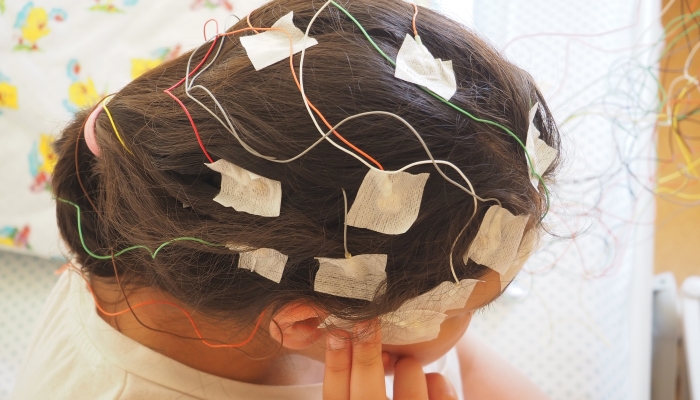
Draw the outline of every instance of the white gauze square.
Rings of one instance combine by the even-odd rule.
[[[458,285],[452,281],[446,281],[427,292],[405,302],[397,311],[424,310],[428,310],[443,313],[449,310],[464,308],[478,280],[472,279],[462,279]]]
[[[539,242],[539,232],[535,229],[534,229],[526,233],[519,247],[515,258],[512,264],[510,265],[505,273],[501,275],[501,290],[505,289],[507,285],[511,282],[522,268],[532,253],[537,249]]]
[[[314,287],[315,291],[341,297],[372,301],[378,288],[386,278],[386,272],[387,254],[366,254],[344,259],[317,258],[320,266],[315,278]]]
[[[442,313],[429,310],[422,310],[409,310],[403,311],[399,310],[382,315],[380,318],[382,333],[382,343],[389,345],[400,345],[417,343],[429,341],[438,337],[440,330],[440,326],[447,316]]]
[[[462,258],[465,263],[470,259],[477,263],[488,267],[503,275],[515,259],[529,216],[525,215],[515,216],[506,209],[494,204],[488,209],[467,254]]]
[[[273,249],[265,248],[261,248],[253,251],[245,252],[239,254],[239,262],[238,267],[249,270],[277,283],[281,281],[284,269],[288,259],[287,256]]]
[[[401,47],[397,55],[396,64],[395,77],[427,88],[434,92],[448,101],[454,95],[457,89],[456,79],[451,60],[443,61],[440,59],[435,59],[430,52],[420,41],[415,39],[407,34]]]
[[[240,41],[244,48],[256,71],[258,71],[282,60],[290,58],[290,40],[288,35],[281,31],[275,30],[271,30],[262,32],[258,34],[240,37]],[[274,28],[279,28],[287,32],[292,38],[292,44],[293,54],[303,51],[304,41],[304,32],[293,25],[293,12],[290,12],[282,17],[271,26]],[[305,49],[318,44],[317,40],[309,37],[306,41]]]
[[[534,124],[534,119],[538,109],[538,102],[529,110],[529,126],[526,139],[526,147],[529,158],[527,162],[529,170],[529,174],[532,185],[538,190],[539,180],[532,172],[530,160],[534,163],[535,171],[541,177],[556,157],[557,151],[553,148],[548,146],[543,140],[539,139],[540,133]]]
[[[211,169],[222,174],[221,188],[220,192],[213,200],[221,205],[233,208],[237,211],[265,217],[278,217],[280,212],[282,193],[280,182],[260,176],[224,160],[220,159],[211,164],[204,164]]]
[[[370,229],[385,234],[401,234],[406,232],[417,218],[425,184],[429,176],[428,172],[415,175],[406,172],[392,173],[371,169],[366,175],[360,187],[357,195],[347,215],[347,223],[351,226]]]

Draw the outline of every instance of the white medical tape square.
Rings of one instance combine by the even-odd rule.
[[[448,101],[454,95],[457,89],[456,79],[451,60],[445,61],[434,58],[428,49],[421,43],[419,38],[415,39],[407,34],[396,58],[396,64],[395,77],[428,88]]]
[[[221,159],[211,164],[204,164],[211,169],[220,173],[222,177],[220,193],[212,200],[222,205],[233,208],[237,211],[265,217],[278,217],[280,212],[282,193],[280,182],[257,175],[225,160]]]
[[[357,195],[347,215],[347,224],[351,226],[370,229],[385,234],[401,234],[406,232],[417,218],[425,185],[429,176],[428,172],[415,175],[405,172],[391,173],[370,169],[364,178]]]
[[[464,308],[476,284],[480,280],[470,279],[464,279],[458,284],[452,281],[446,281],[427,292],[405,302],[397,311],[424,310],[428,310],[443,313],[449,310],[459,309]]]
[[[357,255],[344,259],[316,258],[319,262],[319,269],[315,278],[314,287],[315,291],[341,297],[372,301],[379,287],[386,278],[386,272],[387,254],[367,254],[365,255]]]
[[[273,249],[265,248],[261,248],[253,251],[240,253],[238,267],[244,269],[254,272],[274,282],[279,283],[282,277],[284,269],[288,259],[287,256]]]
[[[429,341],[438,337],[441,324],[447,316],[442,313],[429,310],[422,310],[409,310],[403,311],[399,310],[385,314],[380,316],[380,320],[382,332],[382,343],[389,345],[400,345],[417,343]]]
[[[540,133],[534,124],[534,119],[538,109],[538,102],[529,110],[529,126],[526,139],[526,149],[529,156],[527,163],[529,170],[529,175],[532,184],[538,191],[539,179],[532,171],[530,160],[534,165],[535,172],[541,177],[556,157],[557,151],[553,148],[548,146],[543,140],[539,139]]]
[[[304,33],[298,28],[294,26],[293,19],[293,12],[289,12],[273,24],[271,28],[278,28],[286,31],[273,30],[265,31],[254,35],[244,36],[240,37],[240,41],[244,48],[256,71],[260,70],[280,61],[290,57],[290,37],[291,35],[293,54],[303,51],[304,46]],[[305,49],[318,44],[317,40],[312,38],[307,38],[305,44]]]
[[[477,263],[488,267],[503,275],[514,260],[523,236],[524,230],[529,218],[528,215],[515,216],[506,209],[494,204],[488,209],[473,241],[463,259],[466,264],[469,258]]]
[[[526,233],[518,250],[515,258],[512,264],[508,268],[505,273],[500,276],[501,282],[501,290],[504,290],[515,277],[522,268],[530,256],[537,248],[539,241],[539,233],[534,229]]]

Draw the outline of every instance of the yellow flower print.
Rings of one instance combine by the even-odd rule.
[[[43,8],[39,7],[34,7],[33,2],[28,2],[22,9],[17,16],[14,28],[20,31],[19,43],[14,48],[14,50],[23,50],[34,51],[38,49],[37,41],[50,33],[49,24],[49,20],[62,21],[67,17],[65,11],[55,8],[48,12]]]
[[[6,108],[17,109],[18,105],[17,88],[7,82],[0,82],[0,108]]]

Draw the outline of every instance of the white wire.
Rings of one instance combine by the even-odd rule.
[[[241,18],[236,15],[232,13],[227,16],[224,22],[224,27],[223,31],[226,32],[227,32],[229,28],[234,27],[232,26],[236,24],[233,24],[229,27],[227,27],[229,22],[230,18],[233,17],[237,18],[238,21],[235,22],[237,23],[241,21]]]
[[[432,164],[440,175],[447,181],[472,196],[474,203],[474,210],[467,223],[454,240],[450,254],[450,267],[455,281],[460,284],[455,272],[452,257],[456,243],[476,215],[478,202],[496,201],[502,207],[500,200],[493,198],[484,199],[477,195],[470,181],[458,167],[449,161],[435,159],[424,140],[413,126],[403,118],[396,114],[385,111],[370,111],[356,114],[345,118],[326,132],[321,128],[309,104],[303,84],[303,64],[305,56],[306,46],[311,26],[318,16],[332,2],[329,0],[319,8],[310,21],[304,34],[298,74],[302,99],[313,123],[321,135],[319,139],[297,155],[285,160],[279,160],[275,157],[263,155],[244,142],[237,132],[227,112],[209,89],[201,85],[194,85],[197,78],[211,66],[219,56],[224,40],[220,43],[218,48],[210,61],[189,80],[190,70],[193,57],[201,47],[210,42],[213,38],[196,48],[191,54],[187,64],[185,82],[185,91],[187,96],[210,114],[227,130],[234,136],[245,150],[258,157],[278,163],[288,163],[299,159],[325,140],[340,150],[350,155],[369,168],[377,171],[381,171],[362,157],[354,152],[343,147],[332,140],[329,136],[345,123],[356,118],[372,115],[386,115],[399,120],[411,131],[421,144],[430,160],[417,161],[394,171],[382,171],[390,174],[398,173],[419,165]],[[215,104],[214,112],[190,93],[192,89],[202,89]],[[451,179],[439,168],[440,164],[448,166],[458,173],[467,184],[469,189]],[[216,114],[217,106],[224,116],[225,122]],[[343,191],[345,201],[347,201],[344,189]],[[345,249],[347,254],[347,245],[345,241]]]
[[[694,76],[690,75],[689,70],[694,56],[700,47],[700,42],[695,45],[689,53],[684,64],[683,74],[688,81],[695,84],[700,90],[700,86],[698,86],[698,80]]]
[[[350,258],[352,257],[348,250],[347,243],[347,229],[348,225],[347,221],[348,209],[348,205],[347,196],[345,191],[344,188],[341,188],[343,196],[344,204],[344,233],[343,238],[344,244],[345,256],[346,258]]]
[[[459,286],[460,282],[456,274],[454,266],[453,257],[455,247],[457,242],[476,215],[476,207],[471,216],[467,222],[457,235],[452,244],[449,259],[450,269],[454,279],[457,285]],[[468,254],[471,247],[471,242],[467,250],[468,251],[464,254]],[[500,206],[500,201],[499,204]]]
[[[186,67],[185,86],[186,91],[191,84],[189,83],[190,77],[190,69],[193,57],[203,46],[219,37],[218,34],[212,38],[206,41],[201,45],[196,48],[191,54]],[[219,43],[219,47],[210,62],[203,67],[192,79],[193,82],[198,78],[200,74],[208,69],[213,63],[217,59],[223,44],[224,40]]]
[[[224,42],[223,37],[218,48],[211,61],[207,64],[192,78],[191,83],[189,80],[190,69],[193,56],[206,42],[195,49],[192,53],[188,61],[186,71],[185,92],[188,97],[207,111],[226,129],[234,136],[245,150],[256,156],[272,161],[275,157],[265,156],[258,152],[242,140],[239,136],[228,116],[228,114],[213,94],[206,88],[200,85],[193,86],[197,78],[211,66],[215,62],[219,55]],[[215,103],[221,111],[226,120],[226,124],[217,116],[215,112],[210,109],[193,96],[190,92],[193,87],[195,88],[199,88],[205,91]]]
[[[410,129],[421,143],[434,166],[441,176],[449,182],[455,185],[474,197],[475,203],[475,210],[477,205],[476,200],[486,201],[476,195],[472,185],[468,178],[453,164],[446,161],[440,162],[450,166],[458,172],[470,187],[471,191],[447,177],[437,165],[438,164],[432,155],[426,144],[420,135],[411,124],[401,117],[393,113],[382,111],[375,111],[372,113],[379,114],[388,115],[396,118],[402,122]],[[319,132],[324,135],[323,131],[319,125],[309,105],[305,92],[303,81],[303,66],[305,55],[306,45],[311,27],[318,16],[332,1],[329,0],[321,6],[314,15],[307,26],[302,43],[298,75],[302,99],[313,122]],[[357,154],[335,143],[326,135],[328,141],[336,147],[356,158],[371,169],[379,170]],[[425,162],[417,162],[405,167],[395,172],[400,172],[414,165],[418,165]]]
[[[321,6],[313,16],[308,25],[303,38],[301,56],[300,54],[299,75],[299,82],[302,99],[312,121],[320,133],[323,134],[324,132],[315,117],[311,109],[307,98],[305,92],[303,81],[303,64],[305,56],[306,47],[306,43],[309,37],[310,28],[318,16],[331,2],[331,0],[329,0]],[[344,152],[354,157],[370,168],[375,168],[368,163],[359,155],[343,147],[336,143],[327,136],[327,140],[334,146]]]
[[[449,161],[435,160],[426,144],[418,132],[408,121],[394,113],[383,111],[372,111],[360,113],[346,118],[335,125],[332,129],[327,132],[322,132],[321,138],[299,154],[291,158],[284,160],[277,160],[276,157],[266,156],[260,153],[251,147],[239,137],[227,113],[213,94],[206,87],[199,85],[194,85],[195,81],[204,70],[208,69],[218,57],[221,49],[221,43],[211,62],[205,65],[202,71],[199,71],[192,79],[191,84],[188,78],[191,65],[191,61],[194,55],[203,45],[194,50],[187,64],[185,85],[187,96],[207,111],[211,115],[238,140],[242,147],[254,155],[278,163],[286,163],[294,161],[307,153],[324,140],[339,127],[346,122],[359,117],[370,115],[386,115],[397,119],[410,129],[415,136],[420,142],[430,159],[412,163],[395,171],[383,171],[387,173],[395,173],[402,172],[414,166],[432,163],[443,178],[475,198],[483,202],[490,200],[494,200],[500,204],[499,199],[484,199],[476,195],[473,187],[471,183],[461,170]],[[226,120],[226,124],[209,108],[191,94],[190,90],[195,88],[201,89],[206,92],[215,104],[222,112]],[[437,166],[439,164],[448,165],[458,173],[467,183],[471,190],[467,189],[463,186],[446,176],[441,169]],[[375,170],[381,171],[364,160],[364,159],[356,157],[368,167]],[[353,152],[352,155],[357,156]]]
[[[395,173],[402,172],[414,166],[432,163],[442,177],[474,198],[476,208],[476,199],[485,202],[491,200],[501,204],[499,200],[494,198],[484,199],[476,195],[475,191],[470,181],[462,171],[449,161],[435,160],[426,144],[420,135],[410,123],[401,117],[393,113],[384,111],[373,111],[361,113],[348,117],[337,124],[328,132],[323,132],[309,106],[303,87],[303,61],[306,48],[305,44],[312,24],[321,12],[331,2],[328,0],[316,13],[310,22],[305,33],[300,62],[299,77],[302,97],[314,124],[321,133],[321,138],[296,156],[286,160],[278,160],[274,157],[261,154],[243,141],[237,133],[227,113],[218,100],[207,88],[200,85],[194,85],[196,79],[216,61],[223,45],[223,39],[211,61],[204,66],[192,79],[189,83],[189,73],[193,56],[204,44],[193,51],[187,64],[185,85],[187,96],[207,111],[226,129],[236,138],[244,149],[256,156],[278,163],[287,163],[295,160],[306,154],[323,140],[327,140],[337,147],[356,158],[369,168],[381,171],[356,154],[338,145],[329,138],[330,134],[347,121],[366,115],[386,115],[396,118],[412,131],[423,147],[430,160],[426,160],[412,163],[395,171],[383,171],[389,173]],[[191,94],[190,89],[198,88],[206,92],[215,104],[222,112],[226,120],[226,124],[209,108]],[[446,176],[437,164],[447,165],[457,172],[465,181],[469,187],[468,189]]]
[[[455,186],[461,189],[474,198],[475,208],[477,207],[477,200],[484,202],[490,201],[494,201],[501,205],[500,199],[492,198],[484,199],[475,194],[475,191],[470,181],[462,171],[455,165],[448,161],[434,159],[427,146],[420,135],[410,123],[401,117],[393,113],[382,111],[372,111],[356,114],[345,118],[326,132],[318,140],[294,157],[284,160],[279,160],[273,157],[265,156],[253,149],[243,141],[237,134],[231,125],[228,128],[214,113],[195,98],[190,97],[197,103],[210,113],[216,119],[223,125],[225,129],[229,130],[244,148],[252,154],[276,163],[286,163],[294,161],[306,154],[328,137],[341,126],[345,123],[353,119],[369,115],[385,115],[393,117],[400,121],[411,130],[421,143],[430,159],[416,162],[407,165],[397,170],[382,171],[389,174],[395,174],[419,165],[433,164],[440,175],[446,180]],[[438,166],[439,163],[450,167],[462,177],[469,187],[469,189],[449,178]],[[206,91],[219,108],[223,109],[211,92],[200,84],[195,87]],[[231,124],[229,119],[226,112],[223,112],[227,122]],[[370,168],[380,172],[376,167],[366,164]]]
[[[471,192],[446,176],[438,166],[438,162],[433,157],[423,140],[413,126],[398,115],[392,114],[397,118],[403,122],[418,138],[436,169],[447,181],[461,188],[473,197],[474,203],[474,209],[472,215],[465,226],[454,240],[449,257],[450,267],[453,277],[459,286],[459,281],[456,275],[454,267],[453,258],[454,248],[457,241],[476,215],[477,207],[477,199],[485,201],[476,195],[471,183],[459,168],[448,162],[444,162],[455,169],[469,185]],[[322,10],[326,8],[332,1],[328,0],[314,15],[307,26],[302,44],[302,49],[300,57],[299,70],[300,91],[305,105],[310,116],[314,124],[323,135],[323,133],[309,105],[305,93],[303,81],[303,62],[305,57],[306,43],[309,36],[310,28]],[[336,147],[356,158],[371,169],[376,169],[356,154],[340,146],[328,138],[327,140]],[[414,163],[404,167],[406,169],[418,163]],[[501,205],[499,199],[487,199],[490,200],[495,200]],[[392,113],[385,113],[391,116]]]

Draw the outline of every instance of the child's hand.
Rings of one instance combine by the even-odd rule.
[[[375,333],[365,341],[351,342],[333,334],[328,334],[323,389],[323,400],[386,400],[384,364],[389,357],[382,357],[381,332],[377,328]],[[394,400],[457,400],[458,398],[450,384],[439,374],[424,374],[420,363],[411,357],[405,357],[398,360],[395,365],[394,388]]]

